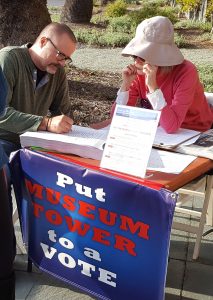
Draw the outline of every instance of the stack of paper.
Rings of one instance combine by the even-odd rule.
[[[194,155],[211,159],[213,160],[213,129],[211,129],[207,131],[202,133],[198,139],[194,142],[188,145],[183,144],[176,148],[175,151],[187,154]]]
[[[176,147],[181,144],[188,144],[192,143],[199,137],[200,133],[199,131],[192,130],[181,128],[175,133],[170,134],[166,133],[166,132],[163,128],[159,126],[157,129],[156,134],[154,141],[154,146],[160,148],[167,149],[171,149]],[[191,139],[195,137],[197,138],[194,140]]]
[[[181,173],[185,168],[197,158],[196,156],[188,155],[161,150],[156,149],[152,149],[147,168],[148,170],[152,170],[166,173],[177,174]]]
[[[47,150],[60,152],[63,153],[71,153],[83,157],[101,160],[102,155],[109,131],[109,127],[103,129],[97,130],[88,127],[84,127],[73,125],[72,131],[66,134],[57,134],[44,131],[32,132],[27,132],[21,135],[20,138],[22,147],[39,147]],[[196,158],[189,155],[185,155],[152,149],[150,159],[149,157],[148,169],[164,172],[173,173],[179,173]],[[164,131],[164,136],[162,140],[162,135],[159,136],[160,140],[165,142],[167,138],[173,144],[177,143],[172,141],[179,137],[175,133],[175,139],[173,139],[173,134],[166,134]],[[134,143],[130,143],[126,145],[127,147],[126,152],[130,148],[133,150],[141,146],[137,137],[137,145]],[[124,149],[119,155],[118,160],[122,159],[124,153]],[[158,134],[162,132],[158,129],[156,138],[158,138]],[[140,168],[142,164],[138,164],[138,168]],[[178,159],[179,164],[175,164]],[[128,141],[130,141],[130,137],[129,135]],[[143,146],[144,151],[147,150]],[[144,137],[141,141],[144,142]],[[128,133],[130,129],[126,132]]]
[[[40,147],[48,150],[55,151],[63,153],[71,153],[83,157],[95,159],[99,160],[101,159],[104,146],[107,136],[108,132],[108,128],[98,130],[87,127],[83,127],[75,125],[72,126],[72,131],[66,134],[60,134],[52,133],[44,131],[32,132],[26,132],[20,136],[21,146],[24,147]]]

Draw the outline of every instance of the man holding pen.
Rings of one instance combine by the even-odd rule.
[[[33,131],[42,130],[57,133],[66,133],[72,128],[73,120],[69,117],[70,107],[70,102],[68,92],[68,84],[64,68],[66,62],[71,60],[71,56],[76,48],[76,39],[70,28],[64,24],[55,23],[51,23],[43,29],[33,44],[29,44],[19,47],[6,47],[0,50],[0,65],[7,80],[8,84],[8,92],[6,114],[0,120],[0,142],[8,155],[13,151],[20,148],[20,144],[19,135],[27,131]]]
[[[43,29],[33,44],[29,44],[22,46],[6,47],[0,50],[0,65],[7,81],[8,89],[6,110],[4,116],[0,118],[0,143],[9,158],[11,152],[17,150],[21,147],[19,135],[27,131],[36,131],[40,130],[58,133],[65,133],[72,129],[73,120],[68,116],[70,111],[70,103],[68,91],[68,84],[64,68],[66,62],[71,60],[71,56],[76,48],[76,39],[70,28],[64,24],[55,23],[51,23]],[[8,196],[10,211],[12,215],[12,205],[11,186],[8,184]],[[14,235],[13,242],[12,256],[15,257],[16,253],[16,244]],[[7,177],[8,183],[13,183],[9,168],[7,168]]]

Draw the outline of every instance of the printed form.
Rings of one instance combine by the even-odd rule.
[[[116,105],[114,114],[107,139],[102,158],[100,166],[103,168],[109,169],[144,178],[146,173],[147,166],[160,116],[160,112],[158,111],[151,110],[134,107],[120,105]]]

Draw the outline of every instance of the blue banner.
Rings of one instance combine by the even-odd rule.
[[[100,299],[131,299],[156,300],[163,300],[166,275],[171,228],[175,204],[175,196],[166,190],[157,191],[141,185],[98,172],[47,154],[24,149],[16,153],[12,160],[11,165],[15,179],[14,186],[19,208],[23,237],[28,246],[28,254],[31,260],[41,269],[87,292]]]

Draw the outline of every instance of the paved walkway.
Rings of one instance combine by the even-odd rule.
[[[131,58],[126,58],[121,55],[122,48],[103,49],[95,48],[91,48],[80,46],[78,50],[72,56],[74,65],[79,68],[86,68],[90,70],[102,71],[111,72],[121,72],[122,68],[132,61]],[[181,49],[182,52],[185,58],[190,60],[196,64],[200,64],[213,65],[213,49]]]

